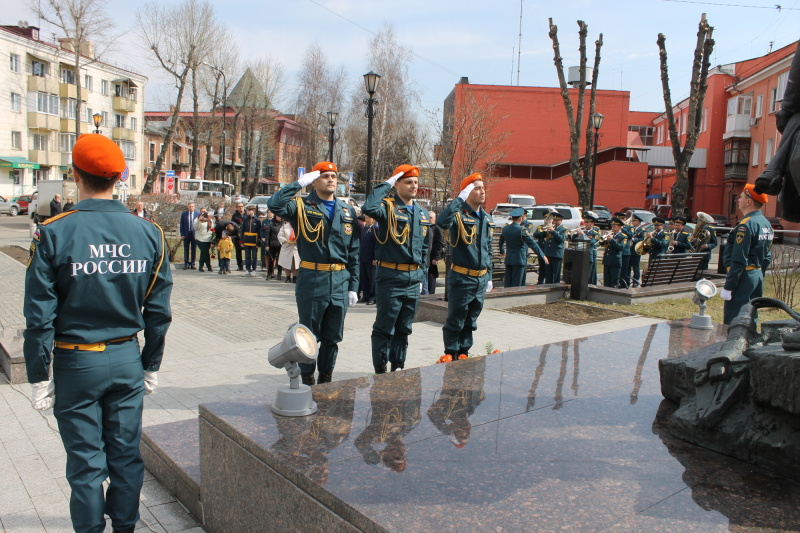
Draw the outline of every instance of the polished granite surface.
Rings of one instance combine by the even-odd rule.
[[[336,511],[336,503],[391,531],[800,531],[800,485],[750,465],[674,439],[669,434],[664,421],[675,406],[661,397],[657,362],[660,358],[681,356],[696,348],[725,339],[722,326],[713,331],[689,330],[683,320],[489,356],[314,387],[320,412],[307,418],[286,418],[271,414],[268,398],[202,405],[200,419],[209,422],[250,453]]]

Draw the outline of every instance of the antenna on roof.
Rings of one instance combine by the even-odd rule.
[[[520,78],[520,71],[521,51],[522,29],[522,16],[523,0],[520,0],[520,21],[519,40],[519,44],[517,52],[518,53],[517,70],[517,86],[519,86]]]

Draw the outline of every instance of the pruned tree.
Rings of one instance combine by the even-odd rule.
[[[674,113],[669,84],[667,51],[665,44],[666,36],[659,32],[657,43],[659,49],[660,67],[666,119],[676,171],[676,180],[672,197],[672,210],[676,213],[683,213],[686,206],[689,180],[689,164],[694,152],[702,123],[702,112],[704,99],[707,89],[707,80],[713,48],[715,43],[712,37],[713,29],[708,23],[704,12],[699,22],[691,76],[688,111],[688,124],[683,148],[681,146],[680,135],[676,127]]]
[[[225,181],[224,164],[224,148],[226,144],[227,117],[228,105],[227,99],[239,70],[239,50],[227,27],[220,27],[218,31],[218,39],[214,44],[204,64],[209,71],[207,76],[203,76],[203,83],[206,96],[210,101],[211,115],[209,123],[202,130],[198,127],[198,131],[205,131],[208,138],[206,146],[206,163],[204,173],[207,177],[215,138],[219,140],[218,173],[217,179]],[[217,113],[221,110],[222,117],[221,123],[216,119]]]
[[[596,90],[601,57],[600,52],[603,42],[602,32],[595,43],[594,69],[592,75],[590,95],[590,110],[586,116],[585,151],[582,165],[580,150],[581,132],[584,122],[585,92],[587,83],[586,74],[587,57],[586,48],[586,39],[588,32],[588,26],[584,21],[578,20],[579,31],[580,77],[577,89],[576,111],[571,98],[564,73],[563,62],[560,51],[560,45],[557,34],[558,29],[550,17],[549,22],[549,35],[553,43],[554,60],[570,132],[570,172],[578,194],[579,204],[585,209],[591,209],[592,173],[592,162],[591,157],[594,147],[594,136],[592,132],[591,116],[595,111]]]
[[[73,55],[73,60],[76,91],[75,120],[75,132],[76,138],[81,134],[82,90],[81,68],[96,61],[112,46],[118,36],[111,33],[115,21],[106,14],[108,0],[28,0],[28,6],[37,17],[54,26],[63,34],[62,47]]]
[[[165,155],[177,126],[188,77],[192,71],[198,69],[204,60],[214,40],[214,34],[218,27],[213,7],[208,0],[183,0],[180,4],[164,7],[155,2],[149,3],[137,10],[135,17],[136,23],[141,40],[154,55],[155,62],[169,74],[175,81],[177,92],[174,105],[162,147],[151,172],[146,178],[142,193],[149,193],[161,170]]]

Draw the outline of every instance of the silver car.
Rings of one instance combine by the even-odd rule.
[[[0,196],[0,214],[4,213],[13,216],[17,216],[21,210],[20,205],[16,202],[8,200],[4,197]]]
[[[245,210],[252,205],[256,206],[256,209],[259,216],[263,217],[267,215],[268,208],[267,203],[270,197],[271,196],[254,196],[246,205]]]

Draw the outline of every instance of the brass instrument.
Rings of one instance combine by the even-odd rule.
[[[649,254],[650,250],[652,246],[652,234],[646,234],[646,237],[635,245],[635,250],[636,254],[640,255],[640,256]]]
[[[604,232],[603,232],[600,237],[601,241],[600,240],[599,246],[607,246],[614,235],[613,231],[609,230]]]
[[[673,241],[676,241],[679,233],[677,230],[676,230],[669,232],[670,234],[670,243]],[[671,244],[667,247],[667,253],[669,254],[673,253],[673,252],[675,248]]]
[[[551,208],[550,209],[543,219],[543,224],[538,226],[537,231],[541,232],[542,231],[551,231],[554,229],[554,225],[553,221],[554,215],[559,213],[555,210]]]
[[[697,223],[691,236],[692,252],[696,253],[701,251],[703,246],[709,243],[711,239],[711,230],[706,228],[715,221],[713,218],[704,212],[697,212]]]

